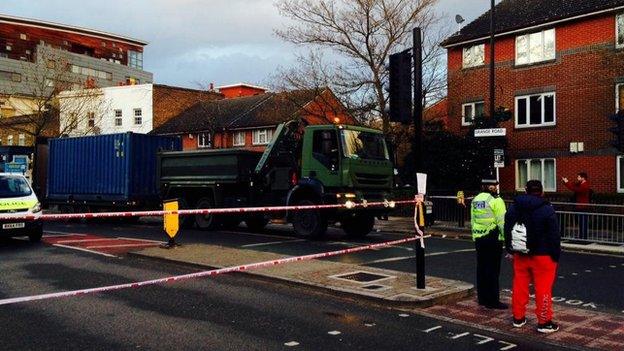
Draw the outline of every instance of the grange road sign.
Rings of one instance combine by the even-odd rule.
[[[490,128],[488,129],[475,129],[474,134],[475,137],[489,137],[506,136],[506,128]]]
[[[494,149],[494,167],[498,168],[503,167],[504,167],[505,163],[505,159],[504,150],[502,149]]]

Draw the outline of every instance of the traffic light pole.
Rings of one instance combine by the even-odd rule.
[[[413,29],[413,56],[414,72],[413,87],[414,91],[413,98],[413,107],[414,139],[413,138],[412,152],[414,156],[415,173],[423,170],[422,139],[422,117],[423,109],[422,86],[422,33],[419,27]],[[418,289],[425,289],[425,252],[422,240],[417,240],[415,249],[416,257],[416,277]],[[418,182],[416,174],[414,174],[415,178],[415,189],[419,189]]]

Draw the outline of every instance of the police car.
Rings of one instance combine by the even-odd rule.
[[[28,181],[22,174],[0,173],[0,216],[5,217],[29,215],[41,213],[41,205],[36,195]],[[8,219],[0,219],[0,237],[7,237],[28,236],[31,242],[37,242],[41,240],[42,234],[42,224],[40,220],[28,221],[18,219],[14,220]]]

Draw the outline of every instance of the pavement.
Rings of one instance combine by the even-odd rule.
[[[416,306],[422,307],[452,301],[470,296],[473,291],[473,286],[464,282],[434,277],[427,277],[425,289],[415,289],[416,276],[410,273],[323,260],[310,260],[303,262],[295,262],[284,265],[255,270],[245,270],[245,274],[250,274],[284,282],[322,289],[337,293],[354,295],[395,305]],[[133,255],[194,265],[209,269],[239,266],[291,257],[274,253],[204,244],[191,244],[177,247],[173,249],[151,248],[131,253]]]
[[[574,240],[562,240],[562,249],[568,250],[619,255],[624,255],[624,244],[609,244],[585,242]],[[427,229],[427,234],[445,238],[470,238],[470,224],[466,222],[466,226],[462,228],[457,226],[456,223],[444,222],[436,222],[436,225]],[[379,231],[399,233],[414,233],[413,224],[413,218],[407,217],[390,217],[388,221],[376,221],[376,227]]]

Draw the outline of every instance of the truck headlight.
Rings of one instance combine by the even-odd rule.
[[[353,209],[355,207],[355,203],[351,201],[346,201],[345,203],[345,207],[348,209]]]

